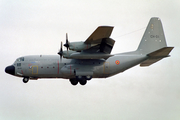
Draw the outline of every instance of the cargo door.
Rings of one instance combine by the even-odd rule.
[[[38,66],[32,66],[32,74],[38,74]]]

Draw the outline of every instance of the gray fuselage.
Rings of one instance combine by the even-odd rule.
[[[37,55],[27,56],[21,57],[16,60],[13,65],[15,68],[15,76],[24,77],[28,77],[32,79],[45,78],[61,78],[70,79],[80,75],[83,76],[89,75],[93,78],[105,78],[119,73],[138,64],[147,59],[147,57],[143,55],[136,54],[132,54],[136,52],[130,52],[132,53],[122,54],[117,54],[111,57],[106,60],[102,59],[88,59],[84,60],[78,59],[64,59],[60,60],[60,57],[57,55]]]

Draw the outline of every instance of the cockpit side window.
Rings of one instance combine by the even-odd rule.
[[[20,61],[24,61],[24,57],[20,58],[22,60]]]
[[[16,60],[19,61],[17,62],[24,61],[24,57],[19,58]]]

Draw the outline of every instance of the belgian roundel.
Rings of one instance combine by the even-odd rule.
[[[118,65],[121,63],[119,62],[121,61],[117,60],[114,62]]]

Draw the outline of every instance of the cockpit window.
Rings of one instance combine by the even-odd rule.
[[[24,57],[19,58],[16,60],[19,61],[17,62],[24,61]]]

